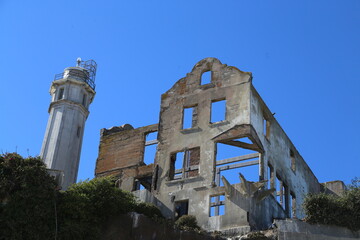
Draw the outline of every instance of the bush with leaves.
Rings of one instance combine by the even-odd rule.
[[[335,225],[339,226],[346,227],[352,230],[360,230],[360,189],[358,177],[352,180],[352,184],[347,187],[348,188],[342,196],[329,195],[324,193],[316,194],[311,194],[307,196],[304,202],[304,207],[306,215],[305,221],[312,223],[326,224],[331,225]]]
[[[184,215],[175,221],[175,226],[180,229],[182,230],[193,231],[200,231],[201,228],[199,227],[195,216],[191,215]]]
[[[29,157],[24,159],[19,155],[15,153],[0,154],[0,239],[49,239],[54,238],[55,230],[56,226],[55,222],[56,184],[53,178],[48,175],[44,163],[37,157]]]
[[[134,197],[131,193],[123,191],[115,187],[114,186],[114,182],[112,178],[95,178],[95,179],[78,183],[73,185],[66,191],[61,193],[59,209],[59,221],[60,219],[59,233],[60,239],[99,239],[103,225],[109,217],[129,212],[134,210],[136,206],[136,202]]]
[[[134,210],[135,212],[143,214],[148,217],[156,221],[160,221],[164,220],[164,218],[159,209],[154,204],[142,202],[138,202]]]
[[[162,217],[160,211],[153,204],[137,203],[135,198],[131,193],[123,191],[115,187],[114,179],[108,177],[104,178],[97,178],[72,185],[67,191],[59,191],[54,178],[49,175],[44,164],[40,158],[29,157],[24,159],[20,155],[13,153],[0,155],[0,240],[35,239],[39,240],[46,239],[61,239],[68,240],[75,239],[79,240],[84,239],[99,239],[102,230],[104,225],[110,217],[134,211],[142,213],[151,218],[158,219]]]

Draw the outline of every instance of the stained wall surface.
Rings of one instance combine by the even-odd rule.
[[[173,87],[161,96],[160,116],[159,123],[141,128],[121,127],[102,131],[96,170],[96,176],[112,174],[119,176],[119,187],[132,191],[142,199],[157,204],[167,218],[176,218],[183,214],[195,215],[200,226],[207,230],[213,230],[245,232],[251,229],[269,228],[274,218],[303,217],[301,206],[304,195],[309,192],[320,192],[320,186],[316,178],[252,85],[252,74],[222,63],[214,58],[206,58],[197,63],[189,74],[175,83]],[[145,165],[143,161],[146,133],[158,131],[156,157],[153,164]],[[251,183],[246,180],[249,176],[245,174],[236,182],[231,184],[226,181],[227,171],[251,167],[255,167],[257,177]],[[218,159],[221,144],[251,151],[251,153],[224,159]],[[223,103],[224,113],[222,118],[213,120],[213,112],[217,103]],[[210,81],[204,84],[201,79],[206,72],[210,74]],[[142,182],[146,189],[140,190],[135,185]],[[186,121],[190,111],[190,123]]]

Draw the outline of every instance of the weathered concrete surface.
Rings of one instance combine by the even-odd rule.
[[[305,240],[303,239],[310,240],[347,240],[360,239],[360,231],[354,232],[346,228],[334,226],[326,225],[312,225],[298,220],[290,219],[285,220],[276,220],[275,224],[277,227],[278,232],[279,240]]]
[[[178,240],[208,240],[221,239],[205,235],[201,235],[194,232],[189,232],[185,231],[175,230],[165,224],[157,223],[152,220],[141,214],[135,213],[130,213],[128,214],[119,216],[110,220],[109,223],[104,230],[103,236],[100,240],[171,240],[169,239]]]
[[[146,194],[137,191],[135,194],[141,198],[156,204],[167,218],[177,218],[179,205],[188,214],[196,216],[199,225],[204,229],[210,231],[223,231],[246,232],[252,229],[267,229],[275,219],[283,219],[287,217],[305,217],[301,205],[306,194],[320,192],[320,185],[313,173],[252,85],[252,74],[222,63],[214,58],[205,58],[196,64],[190,73],[175,83],[172,88],[161,95],[160,117],[159,123],[141,128],[119,127],[102,131],[98,158],[96,168],[96,176],[113,174],[118,176],[120,188],[132,191],[135,182],[152,177],[151,184]],[[261,201],[255,196],[244,196],[240,181],[226,188],[221,186],[220,173],[225,175],[227,169],[238,169],[248,166],[256,166],[258,175],[257,181],[268,180],[269,184],[260,189],[275,192]],[[146,133],[158,130],[156,157],[153,165],[143,166],[143,159]],[[254,153],[226,159],[216,159],[218,143],[228,145],[241,149],[250,150]],[[225,117],[219,121],[212,121],[213,102],[225,101]],[[191,127],[184,127],[185,111],[192,108]],[[206,84],[201,84],[202,73],[211,71],[211,82]],[[213,207],[217,208],[224,207],[224,214],[210,214]],[[177,161],[182,161],[182,167],[175,166]],[[245,137],[251,142],[241,142]],[[219,200],[210,200],[217,196]]]
[[[345,184],[341,181],[337,180],[338,181],[334,181],[326,182],[321,184],[322,190],[324,192],[328,194],[334,194],[340,196],[345,192],[346,188]]]

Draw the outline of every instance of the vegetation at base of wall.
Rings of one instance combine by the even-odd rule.
[[[360,182],[359,178],[355,178],[342,196],[329,195],[324,193],[316,194],[311,194],[307,196],[304,202],[304,206],[305,212],[307,216],[304,220],[310,223],[320,224],[335,225],[345,227],[355,231],[360,230]]]
[[[154,204],[142,202],[138,202],[135,207],[134,211],[140,213],[141,213],[150,218],[156,221],[161,221],[161,222],[165,220],[159,209]]]
[[[43,162],[38,158],[31,157],[24,159],[18,154],[11,153],[0,155],[0,240],[35,239],[39,240],[46,239],[64,239],[68,240],[75,239],[98,239],[104,225],[110,217],[129,212],[136,211],[154,219],[158,219],[162,218],[160,211],[153,204],[138,203],[135,198],[131,193],[123,191],[115,187],[115,181],[111,178],[98,178],[78,183],[73,185],[66,191],[59,191],[54,178],[49,175]]]
[[[202,229],[198,226],[197,222],[196,217],[192,215],[184,215],[180,217],[180,218],[175,221],[175,227],[176,227],[181,230],[192,231],[196,231],[198,232]]]

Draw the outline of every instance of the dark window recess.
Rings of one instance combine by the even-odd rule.
[[[218,216],[226,214],[225,213],[225,196],[223,193],[222,195],[212,196],[210,198],[210,206],[209,215],[210,217],[214,216]]]
[[[159,171],[159,167],[157,164],[155,167],[154,176],[152,181],[153,189],[156,190],[157,190],[157,186]]]
[[[283,188],[283,184],[279,176],[277,174],[276,179],[276,183],[275,181],[276,188],[275,186],[276,190],[276,200],[281,206],[282,204],[282,198],[283,194],[282,190]]]
[[[270,136],[270,125],[271,125],[269,120],[265,117],[263,119],[263,133],[265,137],[269,140]]]
[[[134,184],[133,191],[147,189],[149,191],[151,191],[152,176],[148,176],[150,177],[147,177],[135,179]]]
[[[86,103],[87,99],[87,95],[85,94],[83,94],[82,105],[86,108],[87,107]]]
[[[211,83],[212,76],[212,72],[211,71],[207,71],[207,72],[202,73],[201,78],[201,85],[203,85]]]
[[[179,201],[175,202],[175,219],[177,219],[184,215],[188,215],[189,200],[188,202],[188,200],[183,200],[185,201]]]
[[[211,106],[211,117],[210,122],[213,123],[222,121],[226,120],[226,100],[224,99],[222,100],[212,101]]]
[[[290,198],[291,198],[289,202],[290,204],[290,216],[288,217],[292,218],[296,218],[296,198],[294,193],[292,192],[290,192]]]
[[[78,127],[77,130],[77,137],[80,137],[81,133],[81,127]]]
[[[170,180],[187,178],[190,177],[198,176],[198,167],[200,160],[200,147],[196,147],[182,152],[178,152],[171,154],[170,159],[170,175],[169,173]]]
[[[296,167],[296,161],[294,152],[291,150],[290,151],[290,155],[291,163],[291,167],[292,171],[294,171],[295,173]]]
[[[60,100],[64,98],[64,88],[60,88],[58,96],[58,98],[56,99]]]
[[[183,110],[183,120],[182,118],[183,124],[182,129],[185,129],[192,128],[197,126],[197,106],[192,106],[194,107],[184,107]]]
[[[268,189],[275,187],[274,186],[274,169],[269,162],[268,167],[268,183],[267,181]]]

